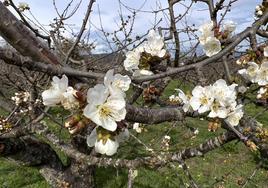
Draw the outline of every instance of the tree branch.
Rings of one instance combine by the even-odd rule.
[[[46,46],[22,23],[8,10],[2,2],[0,2],[0,35],[12,46],[23,55],[31,57],[33,60],[38,61],[54,64],[59,64],[59,61],[57,57],[49,50],[47,46]]]

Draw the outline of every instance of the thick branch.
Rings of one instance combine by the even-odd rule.
[[[178,108],[170,107],[156,109],[144,108],[137,107],[129,105],[127,105],[127,112],[126,119],[127,121],[143,123],[150,124],[155,124],[160,123],[166,121],[180,121],[184,119],[184,114],[182,110]]]
[[[0,138],[0,155],[5,156],[13,155],[18,153],[21,155],[20,159],[21,161],[33,166],[34,165],[47,165],[53,168],[58,169],[63,169],[63,166],[61,161],[58,157],[56,153],[48,144],[44,143],[41,142],[32,137],[26,136],[27,137],[15,138]]]
[[[80,152],[73,148],[71,148],[65,145],[58,145],[58,147],[64,151],[67,155],[81,163],[84,163],[88,165],[94,165],[106,167],[110,166],[117,167],[131,168],[135,168],[146,165],[154,168],[159,166],[164,165],[170,162],[178,162],[183,159],[187,159],[199,156],[202,156],[208,152],[220,147],[225,144],[237,138],[233,133],[227,132],[215,138],[206,140],[205,142],[196,147],[186,149],[179,151],[175,153],[166,153],[155,156],[145,157],[132,159],[134,160],[122,159],[102,158],[91,156],[86,155]]]
[[[24,58],[15,53],[10,50],[6,50],[0,47],[0,59],[2,59],[5,63],[18,66],[21,67],[27,68],[29,70],[42,72],[46,73],[50,75],[60,75],[65,74],[68,76],[84,77],[97,79],[98,78],[102,78],[103,74],[91,72],[92,71],[86,71],[88,72],[76,70],[69,67],[60,67],[49,64],[45,64],[40,62],[34,62],[32,61],[28,58]]]
[[[5,6],[1,1],[0,4],[0,35],[12,46],[23,55],[31,57],[33,60],[55,64],[59,64],[59,62],[56,56],[49,50],[47,46],[42,43],[31,31],[12,14]]]

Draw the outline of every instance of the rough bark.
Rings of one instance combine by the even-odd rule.
[[[22,55],[31,57],[33,60],[43,62],[55,64],[59,64],[59,61],[57,57],[49,50],[47,46],[34,35],[30,30],[11,13],[5,6],[1,1],[0,3],[0,35],[11,45],[18,51],[22,54]]]

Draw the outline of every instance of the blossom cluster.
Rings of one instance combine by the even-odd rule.
[[[268,55],[268,47],[265,47],[264,50],[263,54],[264,58],[263,61],[261,61],[257,63],[253,61],[249,62],[246,62],[247,66],[248,64],[247,68],[242,69],[237,72],[240,74],[246,79],[253,83],[257,83],[260,86],[262,86],[258,92],[257,98],[267,98],[267,89],[268,88],[264,87],[268,85],[268,59],[267,61]]]
[[[199,38],[200,43],[203,47],[203,49],[206,55],[210,57],[216,54],[221,51],[222,47],[221,46],[220,38],[223,38],[230,35],[235,29],[236,28],[236,24],[232,21],[227,21],[223,24],[222,31],[218,31],[219,30],[218,27],[216,31],[215,27],[214,29],[214,25],[213,21],[211,21],[209,22],[204,24],[199,27],[199,32],[200,30],[201,34]]]
[[[268,3],[267,1],[263,1],[262,4],[256,6],[255,10],[255,14],[256,18],[257,19],[263,15],[265,11],[266,12],[267,11]]]
[[[90,88],[87,93],[87,101],[88,103],[84,110],[84,115],[92,121],[98,125],[87,138],[87,143],[89,147],[95,146],[95,151],[99,153],[108,155],[112,155],[116,152],[120,142],[124,140],[128,137],[128,133],[127,129],[118,133],[115,132],[117,128],[117,123],[125,119],[126,113],[125,91],[128,91],[131,81],[131,79],[127,76],[123,76],[120,74],[114,74],[114,70],[109,70],[105,75],[103,84],[97,84],[94,88]]]
[[[7,132],[11,130],[12,128],[12,126],[10,122],[6,119],[0,116],[0,133]]]
[[[104,77],[104,83],[95,85],[93,88],[88,89],[87,94],[87,104],[83,110],[83,115],[87,118],[94,122],[97,126],[87,138],[87,143],[89,147],[95,146],[96,152],[108,155],[113,155],[117,150],[120,141],[124,140],[127,136],[127,130],[121,131],[121,132],[117,130],[117,123],[125,119],[126,113],[125,90],[126,92],[129,88],[131,80],[128,76],[123,76],[119,74],[114,74],[114,70],[109,70]],[[52,87],[42,93],[43,100],[43,104],[47,106],[54,106],[60,104],[66,109],[70,110],[80,106],[77,97],[77,91],[68,85],[68,79],[64,74],[61,79],[53,76]],[[72,132],[76,132],[76,128],[71,127],[74,125],[81,124],[82,121],[85,122],[83,118],[78,119],[76,118],[71,118],[78,120],[74,122],[68,121],[65,126]]]
[[[46,106],[57,106],[55,105],[61,104],[66,110],[74,109],[79,106],[79,102],[76,97],[76,93],[77,91],[72,87],[68,86],[68,79],[66,75],[63,75],[61,79],[55,76],[52,78],[51,87],[47,90],[45,90],[42,94],[43,104]]]
[[[18,10],[21,12],[25,11],[26,10],[30,10],[30,8],[28,4],[24,2],[19,2],[18,6]]]
[[[237,84],[227,85],[225,80],[219,79],[212,85],[207,86],[203,87],[201,86],[197,86],[192,90],[192,94],[185,95],[182,90],[178,90],[178,97],[183,105],[184,112],[192,111],[196,111],[201,114],[208,112],[208,117],[213,118],[219,118],[224,119],[228,122],[233,126],[238,125],[240,120],[243,116],[243,112],[242,105],[236,103],[237,95],[236,89]]]
[[[11,97],[12,98],[10,99],[14,101],[16,106],[19,106],[20,104],[28,102],[30,98],[30,93],[28,92],[23,92],[19,93],[15,93],[15,96]]]
[[[165,150],[166,151],[170,150],[169,149],[171,138],[170,136],[166,135],[165,135],[162,140],[161,143],[161,148]]]
[[[124,68],[128,71],[132,72],[133,76],[148,75],[152,75],[153,73],[150,69],[150,64],[148,59],[152,58],[153,57],[163,58],[166,54],[166,49],[164,49],[164,45],[165,45],[163,37],[162,37],[154,30],[150,30],[148,36],[147,41],[141,45],[131,51],[126,52],[126,58],[124,61]]]

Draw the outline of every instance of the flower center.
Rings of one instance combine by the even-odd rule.
[[[111,109],[106,106],[102,105],[100,106],[99,107],[99,112],[101,117],[105,117],[110,116],[111,112],[112,112]]]
[[[113,83],[114,86],[120,88],[120,85],[122,85],[120,80],[115,80]]]
[[[108,131],[100,127],[98,127],[97,130],[97,140],[99,141],[101,140],[104,146],[108,140],[108,139],[113,140],[115,140],[112,138],[114,138],[111,132]]]
[[[254,76],[256,73],[256,69],[253,67],[249,67],[248,70],[248,72],[250,76]]]
[[[212,110],[216,112],[217,111],[219,110],[220,106],[221,105],[217,102],[214,102],[212,106]]]
[[[208,98],[204,96],[203,98],[202,96],[200,100],[202,105],[208,104]]]

